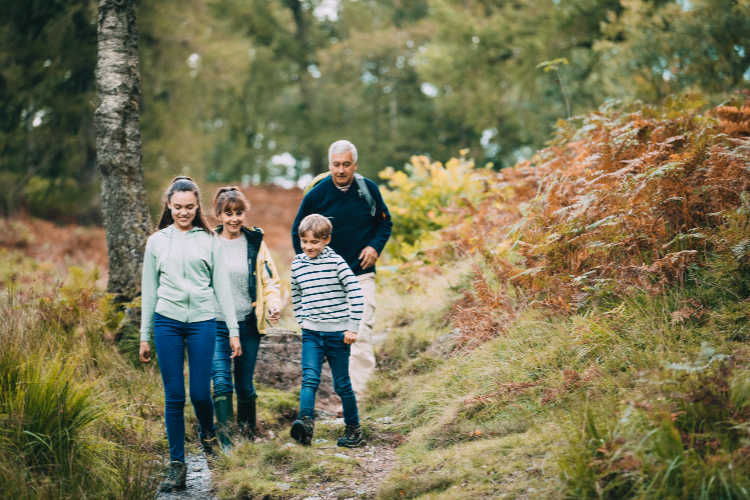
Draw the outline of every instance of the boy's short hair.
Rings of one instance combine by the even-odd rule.
[[[332,225],[328,218],[319,214],[310,214],[302,219],[298,228],[298,233],[301,238],[306,232],[312,232],[315,238],[323,239],[329,237],[332,231]]]

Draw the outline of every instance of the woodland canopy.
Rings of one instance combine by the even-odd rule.
[[[652,103],[685,91],[699,92],[709,104],[720,104],[734,90],[750,87],[750,1],[740,0],[167,0],[138,3],[142,84],[141,116],[145,181],[155,197],[166,179],[183,172],[210,182],[293,182],[324,169],[327,144],[345,135],[360,148],[360,172],[372,177],[388,165],[399,171],[414,153],[444,160],[466,147],[479,164],[491,163],[496,169],[512,165],[546,144],[558,121],[597,109],[607,98]],[[96,52],[96,3],[92,0],[4,1],[0,14],[0,212],[7,214],[23,209],[40,216],[89,222],[100,218],[93,124]]]

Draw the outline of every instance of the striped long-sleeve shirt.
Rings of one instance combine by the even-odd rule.
[[[295,318],[302,328],[317,331],[358,331],[363,311],[363,294],[357,279],[343,258],[326,246],[316,258],[309,258],[303,253],[296,256],[291,267],[291,291]]]

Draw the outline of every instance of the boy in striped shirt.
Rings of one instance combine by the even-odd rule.
[[[355,342],[363,310],[363,294],[357,279],[343,258],[327,246],[331,239],[332,225],[327,218],[319,214],[312,214],[305,217],[300,223],[298,232],[303,252],[295,257],[291,267],[291,291],[295,318],[302,328],[302,381],[299,416],[291,426],[291,436],[303,445],[311,444],[314,425],[314,404],[324,357],[328,360],[331,369],[335,391],[341,397],[346,428],[344,436],[338,439],[338,446],[355,447],[363,443],[355,394],[352,389],[349,374],[350,345]]]

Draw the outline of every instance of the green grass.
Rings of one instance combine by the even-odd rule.
[[[152,367],[137,370],[119,353],[114,341],[114,329],[121,317],[96,283],[98,275],[73,268],[63,278],[48,268],[49,275],[38,281],[24,272],[38,276],[40,267],[13,252],[12,262],[17,263],[18,274],[9,279],[0,293],[0,486],[5,497],[16,498],[151,498],[155,487],[154,455],[165,450],[161,418],[161,392],[158,374]]]
[[[747,375],[750,368],[750,350],[746,344],[748,309],[742,280],[727,277],[709,265],[685,286],[656,297],[635,290],[629,295],[572,315],[555,315],[531,308],[521,312],[502,334],[470,351],[436,349],[431,341],[450,331],[439,311],[447,311],[452,296],[451,283],[467,283],[455,277],[427,279],[409,291],[390,288],[392,306],[381,319],[384,328],[391,328],[389,340],[380,348],[379,359],[388,360],[369,387],[375,388],[364,403],[371,416],[394,416],[394,426],[407,437],[398,450],[400,462],[379,491],[380,498],[530,497],[647,498],[748,498],[750,470],[750,434]],[[616,451],[602,451],[607,443],[616,443]],[[690,367],[703,366],[712,358],[708,368],[690,372]]]
[[[345,453],[346,449],[338,448],[335,441],[342,433],[342,425],[320,420],[316,423],[313,444],[309,446],[298,445],[289,436],[288,423],[279,428],[277,437],[265,442],[256,443],[242,442],[218,462],[215,478],[220,498],[291,498],[311,493],[333,483],[345,484],[363,473],[358,459]],[[378,443],[387,433],[374,422],[363,422],[363,431],[369,443]]]

